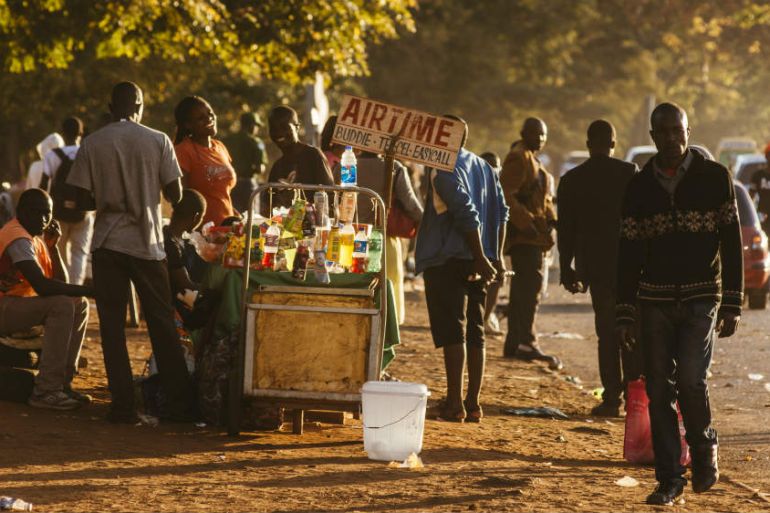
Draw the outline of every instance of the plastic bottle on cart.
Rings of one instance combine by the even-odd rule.
[[[338,262],[341,267],[348,268],[352,266],[353,260],[352,262],[355,234],[355,230],[350,222],[344,225],[340,232],[340,247],[339,260]]]
[[[328,209],[329,204],[327,192],[323,191],[315,191],[314,196],[315,222],[315,226],[320,227],[325,227],[330,224]]]
[[[367,271],[366,270],[367,264],[366,264],[368,245],[368,238],[364,229],[360,229],[358,233],[355,235],[354,242],[354,246],[352,256],[352,265],[351,272],[361,274]]]
[[[380,272],[382,267],[383,235],[381,229],[373,229],[368,239],[368,262],[366,268],[367,272]]]
[[[333,226],[330,231],[328,236],[326,256],[328,261],[335,264],[339,263],[341,250],[341,234],[338,226]]]
[[[264,234],[264,242],[262,266],[266,270],[273,270],[275,263],[275,258],[278,251],[280,234],[280,228],[275,224],[271,224]]]
[[[347,186],[357,186],[357,160],[355,155],[351,146],[346,146],[340,160],[341,172],[341,181],[340,185],[344,187]]]

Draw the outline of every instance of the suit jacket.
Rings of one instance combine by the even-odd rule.
[[[561,269],[571,266],[574,258],[577,278],[588,284],[615,285],[622,202],[628,183],[637,171],[636,165],[610,157],[600,156],[591,158],[569,171],[561,178],[557,192],[558,212],[558,245]]]

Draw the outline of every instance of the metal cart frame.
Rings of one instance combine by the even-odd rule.
[[[317,306],[277,305],[251,302],[249,282],[251,250],[245,251],[244,259],[240,333],[235,365],[231,371],[228,404],[228,435],[240,434],[242,400],[244,395],[258,397],[265,402],[292,409],[295,433],[302,433],[303,409],[321,409],[358,412],[361,399],[361,393],[314,392],[276,389],[252,389],[252,360],[246,361],[246,353],[254,349],[254,320],[258,310],[271,310],[368,315],[372,317],[371,334],[368,344],[368,358],[366,364],[366,380],[379,380],[380,374],[387,316],[387,294],[386,259],[384,243],[386,239],[386,212],[384,200],[374,191],[369,188],[276,183],[267,183],[259,186],[250,198],[245,234],[246,238],[246,248],[251,248],[254,218],[253,211],[255,200],[264,192],[299,190],[312,192],[323,191],[330,193],[355,192],[374,199],[374,204],[379,222],[377,226],[383,231],[382,267],[379,273],[379,308],[341,308]],[[259,291],[348,296],[374,296],[376,289],[344,289],[324,286],[300,288],[289,286],[274,286],[264,285],[259,287]]]

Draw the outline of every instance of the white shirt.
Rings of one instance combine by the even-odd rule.
[[[53,182],[56,172],[62,163],[60,158],[54,150],[49,150],[44,157],[43,166],[43,174],[49,177],[49,191],[50,189],[50,183]],[[70,160],[74,160],[77,154],[80,145],[69,145],[61,148],[61,149]]]

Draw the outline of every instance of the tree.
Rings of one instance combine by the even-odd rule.
[[[765,64],[770,46],[770,5],[746,0],[703,2],[696,0],[583,0],[550,0],[544,3],[531,0],[468,2],[460,0],[436,0],[423,4],[415,16],[417,30],[373,50],[369,61],[373,74],[356,82],[368,95],[439,113],[452,112],[466,117],[471,125],[470,147],[479,151],[494,150],[504,154],[517,135],[523,118],[532,115],[543,117],[551,129],[547,151],[553,155],[584,147],[586,126],[594,119],[605,117],[617,125],[621,147],[648,142],[645,98],[649,95],[683,104],[690,115],[695,140],[712,145],[725,135],[749,135],[762,139],[770,120],[770,101],[764,97],[769,72]]]
[[[206,96],[224,117],[226,127],[247,103],[251,109],[294,98],[299,86],[318,72],[343,77],[366,74],[369,46],[414,28],[411,12],[417,0],[259,0],[99,0],[0,0],[0,132],[13,147],[0,148],[0,172],[9,177],[17,174],[19,146],[29,148],[57,127],[63,117],[75,113],[95,121],[104,110],[111,85],[120,80],[134,80],[147,89],[148,122],[168,130],[173,128],[172,108],[182,96],[194,93]]]

